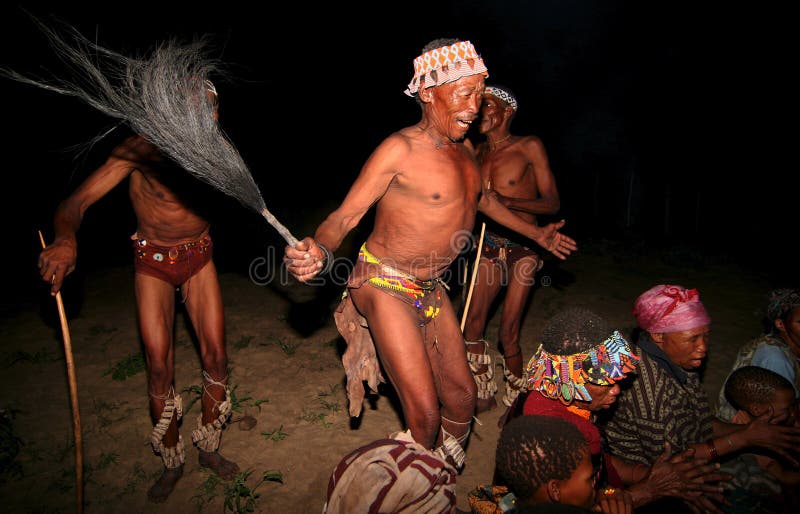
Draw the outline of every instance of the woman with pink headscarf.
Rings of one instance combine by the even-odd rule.
[[[736,425],[722,422],[714,418],[697,372],[707,355],[711,320],[697,290],[675,285],[657,285],[640,295],[635,302],[633,313],[643,332],[636,343],[640,360],[633,383],[618,396],[617,407],[603,430],[610,454],[638,465],[630,475],[621,477],[625,483],[634,483],[641,478],[636,471],[643,475],[663,450],[666,441],[676,452],[694,448],[696,458],[715,460],[724,455],[755,447],[768,449],[796,463],[795,453],[800,447],[800,429],[778,425],[769,412],[746,425]]]

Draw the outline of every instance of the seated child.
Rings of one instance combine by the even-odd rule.
[[[518,512],[532,505],[547,503],[570,505],[589,510],[596,506],[604,512],[609,512],[614,506],[616,512],[632,512],[632,506],[623,495],[610,491],[597,501],[595,486],[597,473],[592,464],[588,443],[578,428],[566,420],[549,416],[530,415],[512,419],[502,430],[496,452],[497,473],[505,486],[478,487],[469,494],[469,501],[473,514]]]
[[[772,513],[795,512],[796,502],[792,500],[800,483],[800,470],[783,461],[764,454],[742,453],[722,463],[721,471],[728,473],[733,477],[729,485],[727,512],[763,512]],[[725,398],[734,409],[732,419],[722,419],[730,423],[745,424],[771,410],[773,416],[783,424],[796,426],[798,409],[796,393],[792,383],[777,373],[758,366],[743,366],[733,371],[724,385]]]

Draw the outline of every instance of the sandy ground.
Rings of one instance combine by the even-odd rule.
[[[301,284],[257,286],[243,273],[222,273],[220,279],[226,307],[226,332],[235,402],[234,420],[248,414],[256,418],[257,426],[247,431],[234,421],[224,432],[221,452],[246,471],[241,507],[251,493],[255,512],[321,513],[329,474],[340,458],[352,449],[405,427],[391,387],[385,386],[367,402],[360,418],[349,418],[340,358],[343,347],[330,315],[337,296]],[[79,393],[85,486],[85,512],[224,512],[226,499],[236,500],[234,484],[221,482],[197,465],[197,450],[188,448],[185,474],[167,503],[155,505],[146,501],[146,490],[161,470],[161,462],[151,451],[146,439],[151,429],[134,306],[131,266],[87,273],[82,304],[70,322]],[[588,307],[605,316],[625,334],[634,329],[631,304],[638,294],[656,283],[675,283],[698,288],[713,318],[713,339],[704,377],[705,387],[714,398],[739,346],[759,333],[764,293],[773,286],[763,277],[723,259],[701,258],[681,250],[655,255],[609,243],[586,244],[566,262],[547,261],[527,312],[522,331],[523,352],[530,357],[547,318],[568,304]],[[0,476],[0,494],[4,512],[75,512],[75,461],[68,385],[62,342],[53,300],[48,300],[0,321],[1,354],[0,407],[13,416],[11,428],[22,444],[13,465]],[[466,509],[468,490],[492,478],[499,409],[479,416],[481,424],[475,424],[467,451],[467,464],[458,480],[459,508]],[[179,315],[176,330],[176,390],[181,391],[185,407],[193,403],[200,380],[199,359],[184,317]],[[187,441],[200,409],[195,403],[187,411],[181,431]],[[487,327],[487,339],[497,342],[498,309]],[[282,476],[282,481],[259,482],[265,476]]]

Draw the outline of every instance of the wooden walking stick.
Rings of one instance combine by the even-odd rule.
[[[64,307],[60,291],[55,295],[60,321],[64,346],[67,368],[71,403],[73,418],[73,427],[75,443],[76,490],[76,501],[77,513],[81,514],[83,510],[82,445],[81,427],[75,368],[72,351],[70,334]],[[42,248],[45,249],[46,245],[41,231],[38,232]]]
[[[462,333],[463,333],[464,328],[470,304],[475,281],[480,261],[486,224],[483,221],[477,249],[477,253],[470,280],[470,286],[468,292],[460,325]]]

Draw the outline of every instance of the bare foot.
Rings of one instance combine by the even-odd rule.
[[[218,452],[207,452],[199,449],[199,462],[200,466],[210,469],[225,480],[229,480],[235,477],[240,472],[240,468],[237,464],[222,457]]]
[[[182,463],[178,468],[165,468],[162,475],[148,491],[148,498],[151,502],[158,503],[163,503],[168,497],[173,490],[178,480],[182,477],[184,466]]]
[[[494,397],[486,399],[480,399],[480,398],[476,400],[476,413],[480,413],[485,412],[492,410],[497,407],[497,403]]]

